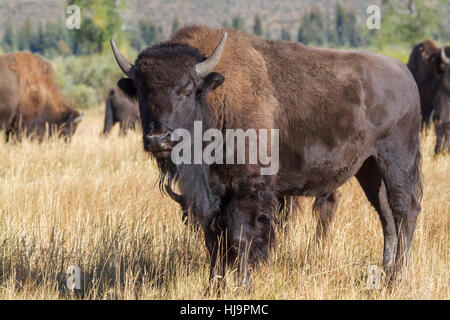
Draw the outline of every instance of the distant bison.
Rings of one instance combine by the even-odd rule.
[[[19,138],[22,132],[28,136],[34,133],[40,140],[47,131],[50,135],[56,133],[62,137],[68,138],[74,133],[83,116],[77,111],[67,105],[57,82],[51,65],[39,57],[27,52],[18,52],[0,55],[0,129],[5,130],[7,140],[13,133]]]
[[[411,53],[408,63],[408,67],[413,75],[418,85],[421,101],[422,125],[428,127],[431,114],[434,112],[433,119],[436,125],[436,132],[437,138],[435,152],[438,153],[443,149],[448,149],[450,141],[450,121],[449,117],[450,99],[450,72],[449,68],[450,60],[450,46],[440,48],[433,40],[427,39],[415,45]]]
[[[135,129],[136,122],[139,120],[139,108],[137,103],[130,100],[118,87],[114,87],[109,90],[106,100],[105,119],[103,133],[108,134],[115,123],[119,122],[120,126],[121,133],[125,134],[127,130],[131,129]]]

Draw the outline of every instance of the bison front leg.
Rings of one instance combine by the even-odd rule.
[[[450,148],[450,122],[440,123],[442,122],[440,122],[435,124],[436,138],[435,153],[436,155],[442,152],[443,153],[448,152]]]
[[[288,196],[286,197],[279,197],[278,202],[279,200],[278,212],[277,225],[282,226],[286,225],[289,221],[290,216],[296,214],[300,213],[303,209],[302,201],[303,197]]]
[[[251,274],[251,269],[268,257],[270,248],[273,246],[275,238],[274,233],[274,216],[276,212],[278,204],[278,200],[265,184],[261,184],[259,187],[253,188],[252,192],[247,189],[237,193],[231,200],[227,212],[226,217],[228,244],[229,247],[228,256],[231,262],[235,261],[237,265],[237,279],[240,284],[249,289],[252,285]]]
[[[225,265],[225,249],[224,242],[225,238],[222,232],[213,231],[209,226],[204,228],[205,243],[210,255],[211,262],[210,263],[210,284],[209,289],[215,292],[220,292],[220,289],[224,287]]]

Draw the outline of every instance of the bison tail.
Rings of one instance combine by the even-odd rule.
[[[114,124],[114,119],[113,112],[111,104],[111,94],[113,94],[113,90],[111,90],[108,95],[106,100],[105,117],[104,125],[103,134],[108,134]]]
[[[417,198],[420,202],[423,196],[423,189],[422,180],[423,174],[422,176],[421,162],[422,156],[421,158],[420,144],[418,144],[417,147],[416,155],[415,160],[412,171],[412,176],[415,187],[415,191],[417,196]]]

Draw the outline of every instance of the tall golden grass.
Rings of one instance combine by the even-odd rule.
[[[125,137],[120,137],[115,130],[109,137],[100,137],[103,111],[98,109],[89,112],[70,143],[51,139],[42,143],[25,140],[21,143],[0,143],[0,299],[66,299],[70,297],[65,287],[65,270],[70,265],[78,265],[82,268],[83,292],[80,298],[89,299],[203,299],[217,297],[206,290],[208,283],[208,256],[204,246],[202,233],[183,225],[179,206],[160,193],[155,185],[157,170],[142,150],[140,134],[131,132]],[[376,213],[369,204],[356,181],[352,180],[341,188],[343,195],[335,221],[323,246],[317,246],[314,241],[316,219],[311,213],[311,200],[306,201],[303,214],[292,214],[289,224],[277,230],[277,244],[270,259],[254,272],[254,289],[249,292],[237,287],[233,280],[233,270],[229,270],[227,285],[220,298],[229,299],[449,299],[449,267],[450,157],[433,157],[434,133],[422,138],[424,185],[423,208],[418,220],[410,266],[392,287],[383,287],[378,290],[367,290],[367,265],[381,266],[383,237],[380,223]]]

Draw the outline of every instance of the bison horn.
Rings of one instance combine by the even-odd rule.
[[[123,55],[117,47],[113,39],[110,39],[110,43],[116,60],[120,68],[127,77],[131,79],[134,79],[134,65],[131,64]]]
[[[227,37],[227,33],[225,32],[222,36],[218,45],[214,50],[208,59],[200,63],[196,64],[196,71],[199,78],[204,78],[210,74],[214,69],[219,62],[222,55],[222,53]]]
[[[450,64],[450,58],[447,57],[445,51],[444,47],[442,47],[441,50],[441,60],[446,64]]]
[[[84,117],[84,113],[81,114],[74,119],[73,118],[72,123],[79,123]]]

